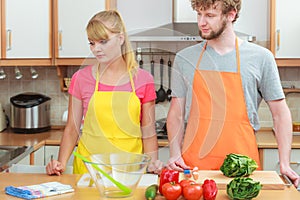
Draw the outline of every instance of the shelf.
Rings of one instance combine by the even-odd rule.
[[[284,88],[283,90],[286,96],[287,95],[291,93],[300,93],[300,88]]]

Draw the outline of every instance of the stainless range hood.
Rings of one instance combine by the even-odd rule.
[[[136,42],[151,41],[194,41],[199,42],[203,40],[199,35],[199,31],[197,23],[188,23],[190,22],[185,23],[179,22],[181,23],[172,23],[161,26],[156,28],[152,28],[141,32],[130,35],[129,36],[130,41]],[[236,31],[237,36],[245,40],[251,41],[251,42],[255,40],[255,37],[243,33],[237,32]]]

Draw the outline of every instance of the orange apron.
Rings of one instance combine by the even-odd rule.
[[[90,100],[87,112],[85,118],[81,137],[78,145],[77,152],[85,156],[89,156],[91,154],[121,152],[121,151],[136,153],[143,153],[142,144],[140,122],[141,104],[139,99],[135,93],[135,89],[131,72],[129,72],[131,86],[132,88],[132,92],[124,91],[98,91],[99,74],[97,70],[95,91]],[[73,167],[74,165],[73,173],[80,174],[87,172],[83,162],[75,156]]]
[[[204,46],[197,63],[196,70],[194,75],[192,101],[189,118],[185,134],[183,145],[183,158],[186,164],[192,167],[197,167],[204,170],[219,170],[227,154],[232,153],[237,153],[249,156],[256,161],[260,169],[259,156],[254,131],[250,123],[247,113],[247,109],[244,96],[240,71],[240,63],[238,43],[236,38],[236,49],[237,73],[233,72],[223,72],[207,70],[201,70],[199,66],[204,52],[206,48],[207,42]]]

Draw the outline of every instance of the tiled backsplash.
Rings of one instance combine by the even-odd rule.
[[[10,97],[14,96],[20,93],[27,92],[35,92],[43,94],[51,98],[51,125],[63,125],[62,118],[63,112],[67,109],[68,105],[68,94],[61,92],[59,81],[57,74],[56,67],[34,67],[39,75],[38,78],[34,79],[31,78],[30,67],[18,67],[23,75],[22,79],[16,80],[14,73],[14,67],[2,67],[7,75],[6,79],[0,80],[0,101],[4,109],[6,114],[10,117]]]
[[[10,97],[23,92],[36,92],[44,94],[51,97],[51,125],[56,125],[58,126],[66,124],[62,120],[62,116],[64,112],[68,107],[68,92],[61,92],[59,81],[57,74],[56,67],[35,67],[39,75],[37,79],[32,79],[30,75],[30,67],[18,67],[23,75],[22,79],[16,80],[14,74],[14,67],[2,67],[8,76],[0,82],[0,101],[7,115],[10,117]],[[280,76],[282,81],[282,85],[288,87],[293,85],[297,88],[300,88],[300,65],[299,67],[287,68],[289,67],[279,68]],[[300,121],[300,93],[291,93],[286,96],[288,105],[291,111],[293,120],[296,121]],[[259,111],[260,121],[262,127],[271,127],[273,126],[271,113],[266,103],[262,102]],[[171,43],[160,43],[161,46],[151,46],[151,48],[159,49],[172,52],[176,52],[180,49],[190,44],[188,43],[173,44]],[[169,107],[169,102],[165,101],[156,105],[156,119],[158,119],[166,117]],[[151,54],[143,57],[144,63],[144,68],[150,72],[150,61],[152,58]],[[155,68],[155,78],[156,90],[160,87],[159,69],[158,65]],[[165,67],[164,74],[164,85],[166,89],[168,88],[167,67]],[[149,48],[147,43],[140,44],[139,42],[138,47]],[[70,67],[70,75],[79,68],[77,67]],[[161,56],[155,55],[154,58],[158,64]],[[169,55],[164,55],[165,65],[169,59]],[[172,62],[175,55],[171,55],[170,58]],[[134,43],[134,49],[136,47]]]

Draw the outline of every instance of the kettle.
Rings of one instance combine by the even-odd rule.
[[[4,111],[0,102],[0,132],[6,129],[7,127],[7,119]]]

